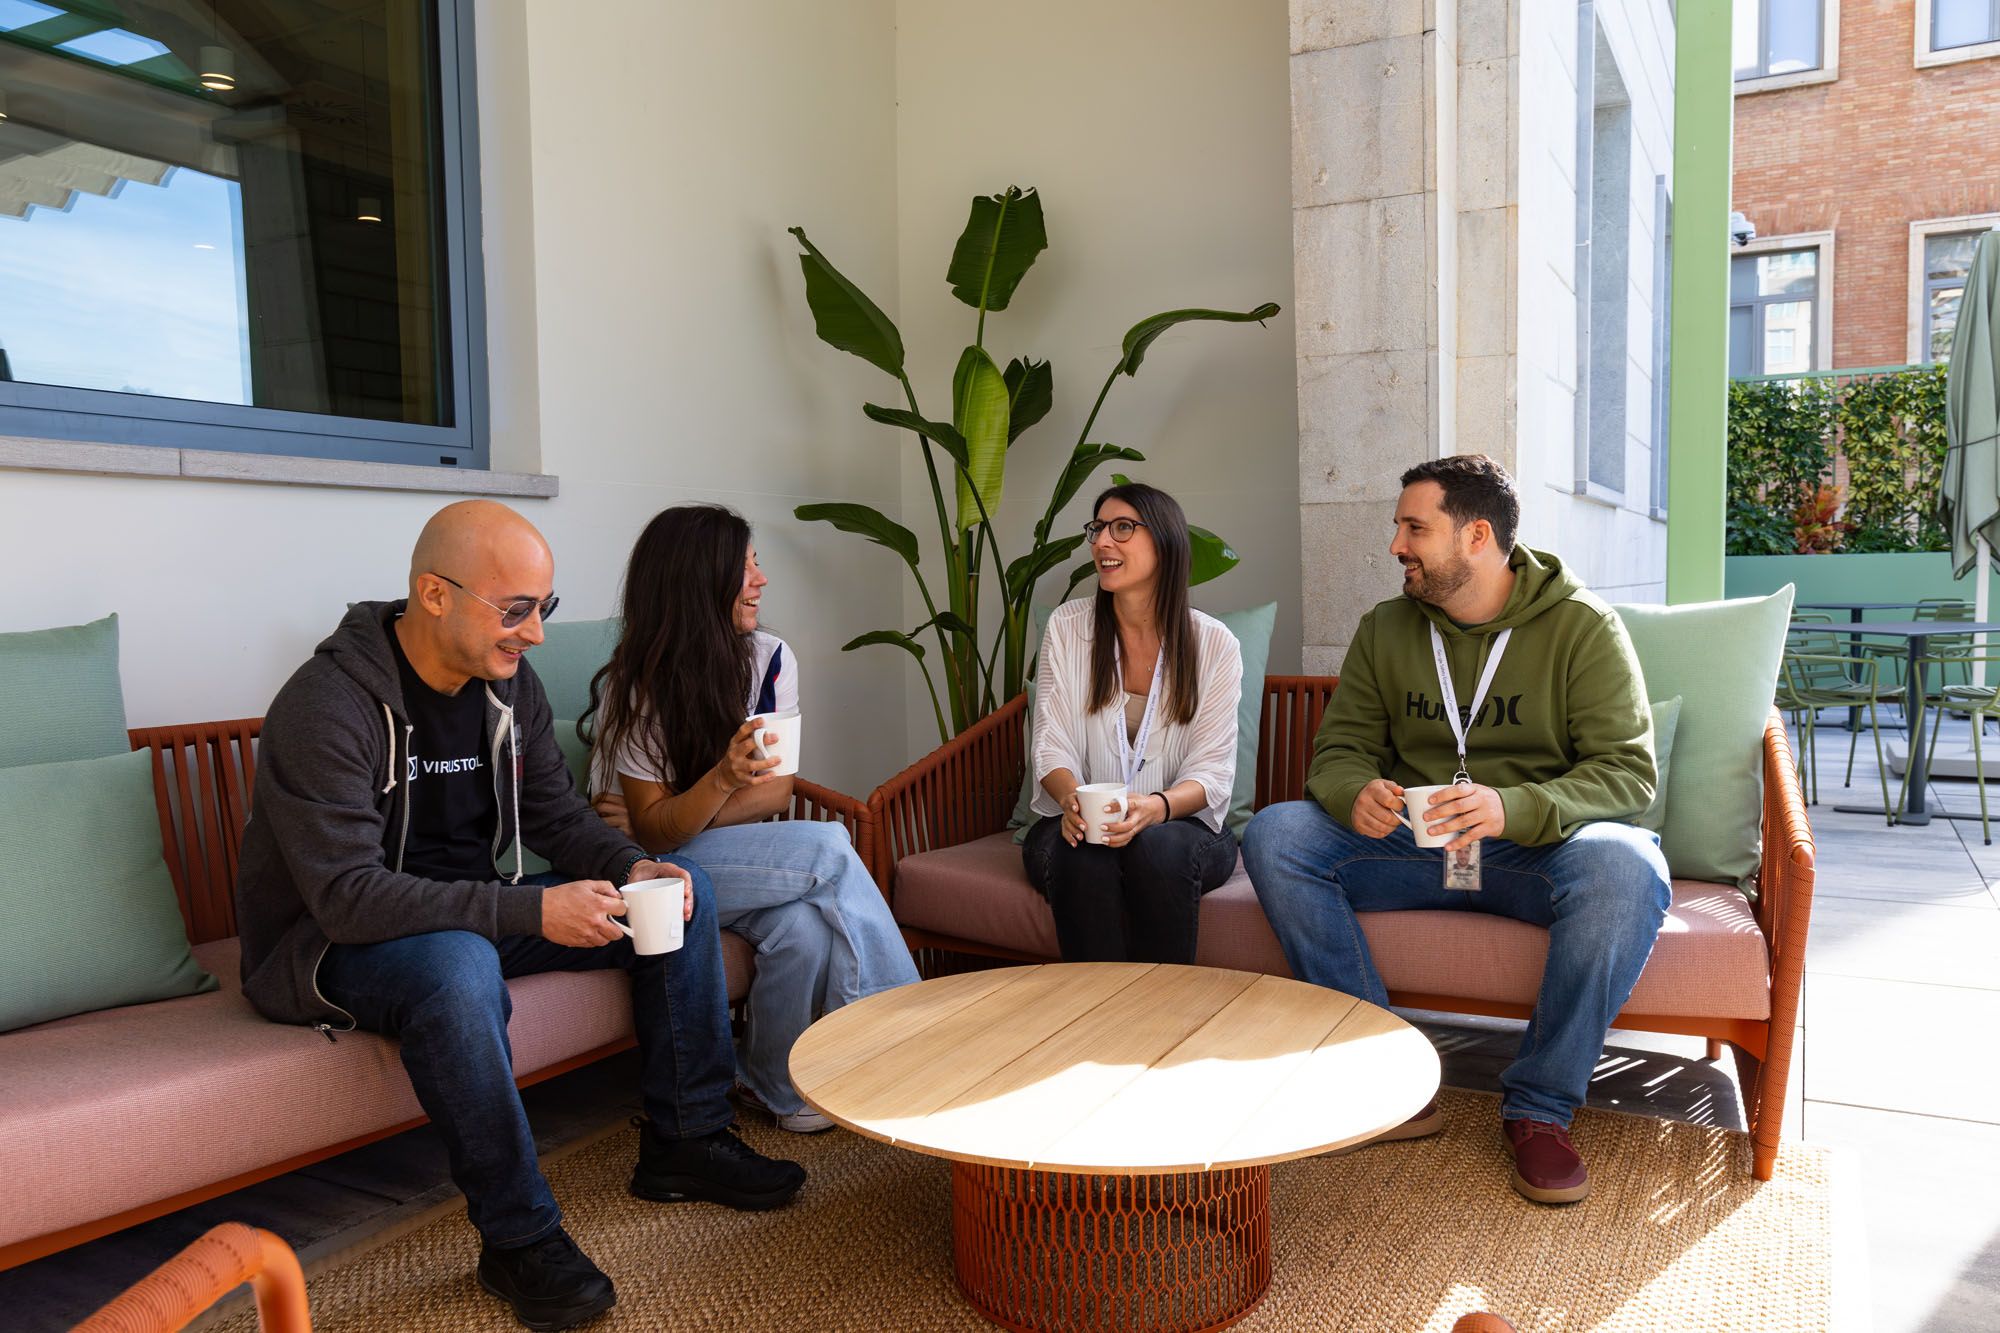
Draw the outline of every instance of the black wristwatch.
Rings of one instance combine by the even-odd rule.
[[[1174,817],[1172,813],[1170,801],[1165,792],[1155,793],[1160,796],[1163,806],[1165,822],[1171,822]]]
[[[651,855],[642,851],[640,854],[630,859],[624,866],[617,884],[621,887],[629,884],[632,871],[640,862],[652,859]]]

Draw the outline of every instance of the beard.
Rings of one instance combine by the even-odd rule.
[[[1461,556],[1454,556],[1440,563],[1425,564],[1421,562],[1416,564],[1414,576],[1405,579],[1403,595],[1413,600],[1439,606],[1459,591],[1471,580],[1473,573],[1469,560]]]

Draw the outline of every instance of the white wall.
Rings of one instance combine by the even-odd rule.
[[[1022,551],[1130,325],[1157,312],[1186,305],[1244,310],[1271,299],[1286,309],[1267,325],[1187,323],[1154,344],[1136,378],[1119,378],[1091,438],[1141,449],[1149,461],[1119,469],[1174,493],[1193,521],[1231,540],[1243,564],[1194,593],[1195,604],[1214,611],[1278,602],[1270,670],[1298,670],[1300,579],[1292,262],[1287,14],[1284,0],[1021,0],[997,23],[989,8],[921,0],[898,6],[898,180],[903,332],[920,401],[929,416],[950,417],[950,373],[972,336],[976,313],[952,297],[943,279],[973,196],[1018,185],[1041,191],[1050,242],[1005,312],[988,317],[986,345],[1002,366],[1015,354],[1053,361],[1056,407],[1009,454],[1000,542],[1010,558]],[[904,457],[904,522],[920,533],[935,532],[929,488],[911,438],[883,429],[880,447]],[[1059,532],[1078,527],[1113,469],[1103,469],[1058,520]],[[913,681],[910,742],[919,749],[935,724]],[[1052,601],[1064,580],[1050,578],[1041,594]],[[912,597],[904,627],[924,618]]]
[[[837,257],[892,310],[896,295],[895,35],[891,0],[747,6],[600,0],[586,32],[566,6],[502,0],[480,6],[481,114],[495,466],[559,474],[561,498],[518,505],[552,540],[565,619],[609,614],[632,537],[658,507],[695,498],[729,502],[751,519],[772,585],[765,616],[808,663],[808,771],[862,793],[904,760],[900,682],[836,650],[857,626],[900,617],[899,591],[859,547],[790,519],[793,504],[836,496],[895,506],[900,486],[893,460],[855,409],[873,372],[813,338],[787,224],[840,240]],[[448,496],[0,471],[0,566],[14,574],[0,631],[70,623],[120,611],[127,711],[133,725],[256,715],[352,599],[400,595],[416,530]]]
[[[1663,601],[1667,525],[1650,517],[1654,176],[1672,176],[1673,19],[1667,0],[1599,0],[1594,8],[1632,102],[1630,293],[1628,307],[1626,488],[1621,502],[1609,503],[1574,495],[1576,378],[1575,183],[1578,30],[1575,6],[1514,2],[1519,54],[1520,124],[1517,471],[1523,502],[1522,540],[1558,552],[1589,586],[1610,600]]]

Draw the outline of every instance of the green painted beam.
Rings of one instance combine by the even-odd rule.
[[[1679,0],[1676,28],[1669,426],[1667,596],[1669,602],[1713,600],[1724,596],[1725,492],[1729,246],[1727,220],[1730,209],[1733,88],[1731,0]]]

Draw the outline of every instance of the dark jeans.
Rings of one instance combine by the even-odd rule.
[[[1195,960],[1200,898],[1226,881],[1236,867],[1237,839],[1227,829],[1212,831],[1196,817],[1184,817],[1146,828],[1122,849],[1084,843],[1072,847],[1062,838],[1060,818],[1045,818],[1030,828],[1022,849],[1029,881],[1048,900],[1055,917],[1062,958],[1066,961],[1127,961],[1191,963]]]
[[[642,1102],[660,1134],[672,1138],[698,1137],[730,1123],[734,1060],[713,892],[706,876],[689,862],[664,857],[692,872],[696,905],[679,951],[639,956],[628,939],[595,948],[564,947],[537,936],[509,936],[495,943],[468,931],[431,932],[373,944],[330,946],[318,970],[318,987],[329,1000],[354,1014],[360,1026],[400,1040],[403,1063],[420,1103],[445,1139],[453,1179],[467,1198],[470,1220],[486,1242],[501,1247],[529,1244],[552,1232],[562,1217],[538,1165],[534,1140],[516,1088],[507,1028],[512,1002],[504,978],[547,972],[621,968],[630,975],[635,1026],[642,1055]],[[550,873],[523,882],[550,885],[564,880]]]

